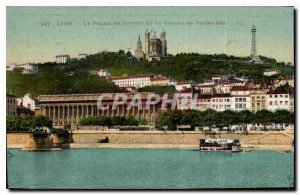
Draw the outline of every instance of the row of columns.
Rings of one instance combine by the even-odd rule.
[[[92,116],[111,116],[109,117],[117,116],[121,116],[125,117],[132,116],[139,120],[145,119],[149,124],[153,124],[158,116],[158,110],[155,105],[151,105],[149,110],[146,110],[144,104],[139,111],[138,107],[133,107],[129,110],[127,110],[127,105],[118,105],[114,111],[111,104],[107,110],[102,110],[98,109],[97,105],[86,104],[78,105],[68,104],[56,105],[49,105],[41,105],[41,114],[51,119],[54,125],[64,125],[66,124],[75,125],[79,124],[80,120],[87,117]]]

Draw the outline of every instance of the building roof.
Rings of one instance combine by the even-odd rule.
[[[231,89],[231,91],[250,91],[250,88],[247,86],[233,86]]]
[[[56,55],[56,59],[58,57],[71,57],[68,55]]]
[[[273,91],[271,92],[266,93],[269,94],[288,94],[290,93],[278,91]]]
[[[159,77],[161,78],[152,78],[151,81],[157,81],[168,80],[170,79],[163,77]]]
[[[188,85],[192,83],[184,82],[179,82],[175,85]]]
[[[217,85],[200,85],[202,86],[198,86],[201,87],[215,87]]]
[[[16,95],[8,94],[5,95],[8,97],[18,97]]]
[[[225,94],[215,94],[211,95],[211,98],[215,98],[228,97],[232,97],[231,94],[227,93]]]
[[[135,75],[131,76],[117,77],[110,77],[110,80],[117,80],[126,79],[139,78],[143,78],[152,77],[152,75],[148,74],[150,75]]]
[[[27,95],[29,98],[35,101],[38,101],[38,99],[33,97],[33,96],[29,94],[24,95],[26,96]]]
[[[209,99],[213,96],[210,94],[200,94],[198,97],[198,99]]]
[[[179,93],[179,94],[190,93],[192,92],[192,88],[186,88],[188,89],[181,90]]]

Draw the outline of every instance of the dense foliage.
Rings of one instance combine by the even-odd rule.
[[[266,110],[262,110],[255,113],[255,114],[247,110],[241,111],[239,112],[230,110],[226,110],[222,112],[218,112],[214,110],[208,109],[209,110],[201,111],[190,110],[182,111],[171,111],[163,113],[160,117],[155,124],[157,128],[167,127],[168,130],[176,130],[178,125],[190,125],[193,130],[196,127],[208,127],[210,128],[214,126],[220,128],[227,127],[228,130],[231,130],[231,125],[239,125],[247,127],[247,124],[254,124],[263,125],[265,130],[267,125],[275,124],[279,124],[283,127],[284,124],[294,124],[294,114],[286,110],[278,110],[273,112]]]
[[[132,117],[128,117],[128,118],[116,116],[114,117],[102,116],[99,116],[95,117],[90,117],[81,119],[80,124],[82,126],[137,126],[144,122],[136,120]]]
[[[261,65],[257,65],[248,63],[249,58],[245,58],[223,55],[208,55],[193,53],[185,54],[178,54],[174,56],[170,55],[160,61],[153,61],[149,63],[144,60],[139,61],[130,54],[121,50],[118,52],[104,52],[90,55],[85,59],[78,60],[74,59],[63,65],[49,62],[50,63],[39,64],[39,75],[22,75],[20,70],[16,70],[12,72],[7,72],[7,92],[11,92],[16,95],[21,96],[26,93],[30,93],[35,96],[42,94],[82,93],[116,92],[118,89],[112,82],[108,81],[104,78],[89,75],[89,70],[98,70],[102,68],[107,68],[113,76],[144,74],[154,74],[167,76],[178,81],[192,80],[198,82],[210,79],[213,74],[235,74],[238,76],[246,76],[257,79],[269,79],[263,76],[263,70],[267,68],[277,68],[280,72],[279,76],[292,75],[294,70],[292,66],[284,63],[279,63],[274,59],[268,58],[260,56],[265,63]],[[154,90],[151,88],[145,88],[144,90]],[[161,91],[158,87],[155,90]],[[163,89],[168,91],[173,89]]]
[[[27,131],[31,130],[40,129],[44,127],[52,127],[52,121],[48,118],[44,116],[40,116],[20,117],[13,117],[7,116],[6,121],[6,127],[7,131]]]

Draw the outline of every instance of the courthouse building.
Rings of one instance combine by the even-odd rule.
[[[149,124],[153,124],[163,110],[161,110],[162,99],[156,105],[150,105],[150,109],[145,109],[148,93],[141,93],[142,104],[142,108],[139,110],[137,106],[127,110],[129,104],[134,96],[134,94],[127,94],[127,102],[123,105],[118,105],[114,111],[113,109],[114,93],[111,98],[105,98],[101,101],[103,106],[108,106],[108,110],[102,110],[98,109],[97,104],[98,97],[102,94],[75,94],[53,95],[43,95],[39,96],[39,109],[36,114],[46,116],[52,120],[54,126],[61,126],[67,124],[74,125],[78,125],[81,119],[86,117],[93,116],[120,116],[127,117],[132,116],[136,119],[141,120],[145,120]]]

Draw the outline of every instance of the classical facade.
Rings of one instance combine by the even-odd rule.
[[[101,101],[103,106],[108,106],[108,110],[102,110],[98,109],[97,104],[98,97],[102,94],[75,94],[53,95],[43,95],[39,96],[39,105],[40,109],[36,111],[36,115],[41,115],[46,116],[52,120],[54,126],[62,126],[66,124],[74,125],[78,125],[81,119],[91,116],[120,116],[127,117],[132,116],[137,119],[141,120],[145,120],[149,124],[154,124],[155,120],[160,116],[158,115],[162,112],[161,107],[162,101],[154,105],[150,105],[150,109],[145,109],[147,97],[148,93],[141,93],[142,101],[142,109],[138,109],[137,106],[127,110],[129,104],[134,96],[134,94],[127,94],[127,102],[123,105],[118,105],[116,109],[112,109],[115,94],[110,98],[105,98]]]

